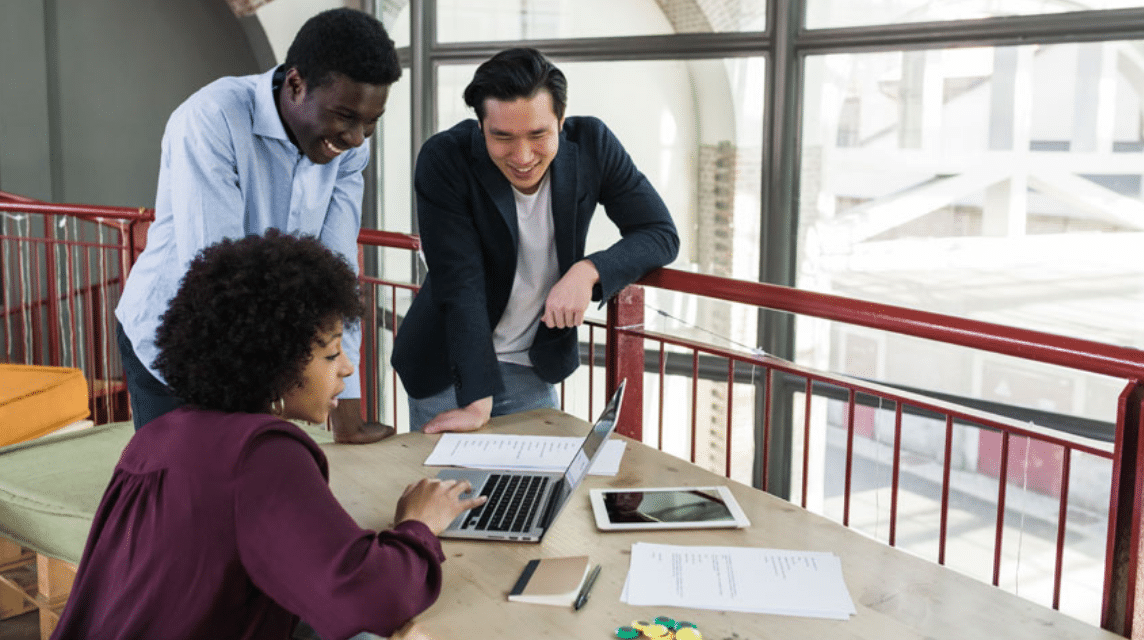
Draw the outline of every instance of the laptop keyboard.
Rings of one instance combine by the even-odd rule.
[[[478,531],[495,531],[520,532],[528,529],[550,479],[543,476],[530,476],[493,474],[489,476],[479,493],[488,497],[487,502],[471,511],[462,529]]]

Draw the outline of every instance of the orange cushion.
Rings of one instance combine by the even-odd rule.
[[[0,446],[17,443],[44,435],[74,422],[88,417],[88,386],[80,369],[9,364],[0,364]]]

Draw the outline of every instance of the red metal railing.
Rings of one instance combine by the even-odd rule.
[[[0,289],[0,332],[3,338],[0,361],[82,368],[88,381],[91,416],[99,422],[128,418],[128,410],[115,335],[114,308],[129,266],[142,247],[145,230],[153,216],[147,209],[45,203],[0,191],[0,272],[4,273]]]
[[[623,433],[770,491],[776,477],[790,482],[790,499],[809,508],[821,497],[822,468],[829,466],[824,439],[837,436],[841,477],[836,519],[844,525],[869,531],[854,515],[867,512],[857,489],[865,449],[888,450],[888,531],[871,533],[895,546],[903,546],[904,502],[916,499],[904,478],[915,473],[904,460],[919,457],[903,443],[912,433],[929,430],[936,434],[941,450],[932,467],[934,561],[956,567],[962,543],[951,516],[966,491],[960,480],[968,474],[953,461],[962,446],[959,435],[974,433],[982,448],[997,449],[997,467],[984,497],[992,510],[990,561],[981,579],[1002,586],[1007,561],[1002,549],[1009,543],[1014,491],[1030,492],[1017,481],[1030,467],[1020,456],[1036,449],[1059,461],[1048,500],[1052,501],[1051,590],[1043,603],[1061,609],[1071,569],[1067,560],[1074,507],[1074,471],[1079,461],[1103,463],[1108,473],[1108,505],[1099,609],[1100,625],[1128,636],[1143,587],[1137,581],[1144,486],[1144,441],[1139,437],[1144,413],[1144,351],[765,284],[737,281],[664,269],[651,274],[610,302],[605,323],[587,323],[588,366],[562,387],[562,404],[586,384],[589,393],[574,409],[587,418],[594,414],[594,398],[603,396],[622,378],[628,378],[626,408]],[[1119,398],[1114,441],[1106,443],[1057,432],[968,406],[755,353],[726,348],[644,327],[645,288],[819,318],[1119,378],[1126,384]],[[145,210],[46,204],[0,193],[0,213],[43,216],[45,229],[57,224],[55,216],[74,217],[118,232],[116,241],[94,242],[0,228],[0,265],[5,269],[3,319],[26,318],[28,327],[40,327],[59,310],[98,294],[103,302],[72,318],[109,317],[125,270],[68,278],[59,269],[49,278],[44,257],[29,260],[13,286],[13,254],[43,245],[47,254],[114,250],[126,266],[142,247],[142,228],[151,214]],[[399,425],[403,418],[400,384],[386,364],[388,348],[417,286],[407,277],[362,276],[370,311],[364,322],[362,375],[366,415]],[[68,349],[50,345],[82,342],[72,329],[56,328],[36,337],[35,331],[5,330],[5,353],[23,351],[59,364]],[[361,251],[416,251],[420,244],[415,236],[366,230],[360,236]],[[887,441],[869,437],[870,415],[890,422]],[[752,416],[746,420],[733,407],[742,396],[751,400]],[[110,334],[105,323],[86,332],[108,345]],[[603,365],[596,362],[597,330],[605,332]],[[605,375],[605,389],[595,389],[597,368]],[[16,348],[11,337],[16,334],[30,348]],[[114,380],[114,365],[97,374]],[[44,263],[43,275],[32,276],[36,262]],[[13,297],[23,287],[39,294]],[[672,443],[677,431],[684,435],[682,445]],[[722,398],[722,405],[704,401],[708,396]],[[789,474],[779,465],[788,453]],[[649,415],[655,428],[643,429]],[[785,405],[790,413],[770,410]],[[701,418],[719,428],[703,427]]]
[[[362,320],[363,332],[363,351],[360,365],[363,405],[367,418],[383,421],[398,427],[402,421],[399,411],[399,385],[396,373],[388,364],[385,357],[397,331],[396,310],[408,304],[419,287],[413,284],[363,273],[361,280],[366,302],[367,314]],[[364,229],[359,234],[359,264],[365,264],[364,253],[366,248],[387,248],[417,252],[420,248],[419,238],[411,235]]]
[[[709,345],[643,330],[643,296],[631,289],[615,301],[608,322],[608,345],[616,350],[608,356],[609,389],[622,374],[631,382],[644,379],[645,341],[659,344],[658,384],[660,421],[654,441],[663,443],[664,346],[691,353],[691,462],[695,462],[700,429],[694,408],[700,405],[698,363],[701,355],[726,360],[725,475],[732,475],[731,461],[736,364],[762,368],[763,428],[755,444],[763,449],[752,482],[767,490],[769,482],[770,443],[775,434],[770,422],[776,375],[802,380],[802,434],[801,484],[798,498],[806,508],[812,471],[813,401],[821,384],[845,394],[845,425],[844,486],[840,522],[851,526],[852,477],[855,454],[855,417],[859,394],[893,405],[894,427],[888,544],[897,545],[902,445],[903,413],[906,409],[939,415],[944,425],[941,467],[936,562],[947,564],[955,424],[981,431],[983,435],[999,433],[1000,463],[995,493],[996,514],[991,577],[994,586],[1000,583],[1008,488],[1015,474],[1010,469],[1013,441],[1022,441],[1026,452],[1035,445],[1059,450],[1060,462],[1051,601],[1044,603],[1060,609],[1069,506],[1071,462],[1078,453],[1110,461],[1112,468],[1100,623],[1105,627],[1127,635],[1142,591],[1135,577],[1139,568],[1142,488],[1141,399],[1144,394],[1144,351],[1129,348],[777,286],[661,269],[640,280],[644,286],[883,330],[1124,379],[1126,385],[1120,399],[1115,441],[1111,445],[1031,427],[1024,423],[896,389],[804,367],[770,357],[715,348]],[[640,414],[626,415],[625,434],[646,441]]]

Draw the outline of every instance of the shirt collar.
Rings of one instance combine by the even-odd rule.
[[[290,142],[289,136],[279,115],[273,95],[272,83],[274,74],[278,68],[274,68],[258,76],[255,81],[254,98],[254,110],[253,133],[260,136],[268,137]]]

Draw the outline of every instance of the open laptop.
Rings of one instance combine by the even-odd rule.
[[[513,470],[486,470],[453,468],[442,470],[437,477],[443,479],[468,479],[477,494],[490,496],[488,501],[479,507],[461,513],[439,536],[445,538],[481,539],[537,542],[541,539],[583,479],[592,463],[602,449],[603,444],[616,428],[626,380],[619,385],[564,472],[544,472]]]

